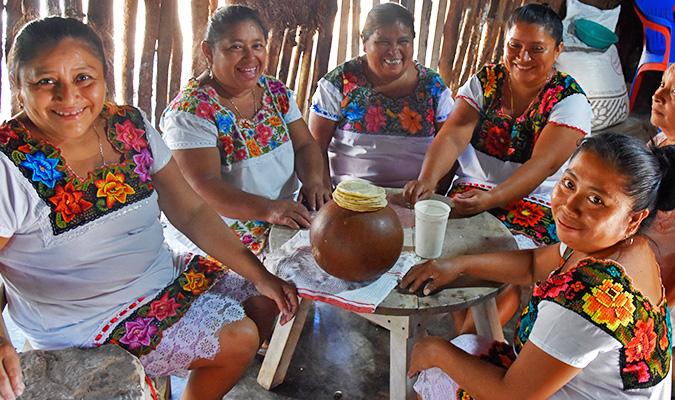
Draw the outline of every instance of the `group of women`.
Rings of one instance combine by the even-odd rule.
[[[100,39],[89,26],[70,18],[50,17],[28,23],[16,36],[7,65],[21,111],[0,127],[0,266],[11,315],[34,348],[90,347],[113,342],[139,357],[149,376],[191,373],[183,399],[220,399],[242,376],[262,341],[270,336],[276,314],[286,323],[298,308],[295,287],[269,273],[260,263],[271,224],[308,228],[312,212],[330,200],[331,186],[349,177],[363,178],[383,186],[402,187],[409,203],[431,196],[450,177],[455,217],[489,211],[517,236],[521,251],[429,261],[413,268],[400,285],[429,293],[443,288],[462,274],[521,285],[535,284],[533,296],[522,315],[513,347],[463,335],[451,342],[431,337],[420,340],[413,352],[409,375],[420,373],[416,387],[421,398],[665,398],[670,394],[671,326],[665,300],[675,285],[673,240],[675,108],[675,74],[669,69],[653,98],[652,121],[662,132],[649,146],[623,135],[607,134],[589,137],[592,113],[582,89],[572,77],[554,68],[562,46],[561,19],[547,6],[529,4],[516,10],[507,23],[503,62],[487,65],[462,86],[454,98],[437,73],[413,61],[414,20],[410,12],[395,3],[383,3],[369,12],[362,34],[364,55],[344,63],[319,81],[307,126],[291,91],[280,81],[264,75],[267,29],[256,12],[244,6],[221,7],[211,16],[201,48],[208,66],[202,75],[190,80],[166,109],[160,122],[161,136],[137,109],[106,101],[106,61]],[[18,357],[8,338],[0,338],[0,397],[13,400],[24,388]]]

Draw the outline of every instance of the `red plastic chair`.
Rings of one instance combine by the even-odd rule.
[[[642,74],[647,71],[665,71],[671,63],[675,62],[675,46],[672,45],[675,38],[675,0],[635,0],[634,8],[643,25],[644,37],[644,43],[642,55],[630,89],[630,109],[633,110],[642,81]]]

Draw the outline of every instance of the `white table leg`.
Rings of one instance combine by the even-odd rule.
[[[287,373],[288,367],[304,325],[308,312],[314,302],[308,299],[300,298],[298,310],[294,318],[283,326],[277,322],[264,359],[257,378],[257,382],[266,389],[270,390],[283,382]]]
[[[489,299],[474,305],[470,308],[476,327],[477,334],[497,341],[504,341],[504,337],[502,328],[500,322],[495,298],[493,297]]]

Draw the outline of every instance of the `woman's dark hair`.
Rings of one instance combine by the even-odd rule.
[[[584,138],[572,156],[573,159],[579,152],[590,151],[602,158],[608,166],[626,178],[623,192],[631,198],[633,202],[632,211],[639,211],[647,209],[651,212],[642,223],[642,228],[648,226],[656,211],[667,211],[675,209],[675,146],[658,147],[651,145],[646,145],[640,140],[631,136],[610,132]]]
[[[538,25],[543,27],[547,32],[555,41],[558,46],[562,41],[563,24],[560,17],[553,9],[546,5],[530,3],[516,9],[509,18],[506,24],[506,29],[508,30],[518,23],[525,23]]]
[[[15,38],[8,57],[8,69],[10,78],[14,84],[18,84],[19,74],[20,69],[40,54],[58,45],[62,40],[70,38],[77,40],[88,46],[91,51],[102,63],[104,73],[106,77],[109,69],[102,41],[92,27],[76,19],[54,16],[41,19],[36,19],[29,22],[22,27]]]
[[[367,41],[372,34],[380,27],[398,22],[409,28],[412,34],[413,38],[415,37],[414,18],[410,11],[396,3],[383,3],[372,8],[368,14],[363,28],[361,34],[362,41]]]
[[[206,30],[204,40],[211,48],[221,39],[231,27],[240,22],[249,20],[255,22],[259,27],[266,39],[268,35],[268,29],[264,22],[257,11],[246,6],[238,5],[222,7],[217,9],[210,18]]]

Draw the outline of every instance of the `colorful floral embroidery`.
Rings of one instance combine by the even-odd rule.
[[[237,120],[232,111],[220,104],[213,88],[208,86],[200,86],[196,80],[191,80],[186,87],[168,106],[167,110],[181,111],[190,113],[214,123],[218,130],[217,146],[220,152],[222,166],[230,167],[239,162],[264,155],[290,140],[287,126],[282,117],[290,110],[289,91],[283,83],[273,78],[262,76],[259,83],[265,90],[263,96],[263,107],[253,120]],[[256,254],[262,252],[270,225],[260,221],[237,221],[230,226],[244,244]]]
[[[226,268],[222,267],[199,256],[194,256],[188,260],[186,271],[154,297],[155,299],[137,308],[137,303],[132,304],[128,309],[135,310],[130,313],[125,310],[112,320],[111,324],[117,323],[122,316],[126,317],[123,323],[118,324],[110,331],[111,325],[106,325],[96,337],[96,344],[99,345],[107,343],[118,344],[137,356],[147,354],[155,348],[161,340],[163,332],[179,320],[189,309],[193,302],[227,272]]]
[[[109,141],[123,156],[122,162],[102,166],[90,172],[86,178],[77,177],[68,167],[59,149],[46,142],[33,139],[24,125],[16,120],[11,120],[0,127],[0,150],[9,157],[32,184],[37,193],[51,209],[50,220],[55,236],[95,220],[124,206],[144,199],[151,195],[153,188],[151,180],[150,169],[154,161],[144,130],[145,126],[140,112],[131,107],[106,104],[101,114],[107,121],[106,135]]]
[[[516,355],[511,345],[503,342],[495,341],[491,345],[487,352],[487,353],[479,355],[480,359],[502,368],[508,369],[512,365],[516,358]],[[473,397],[463,389],[459,388],[456,393],[456,398],[459,400],[473,400]]]
[[[416,66],[418,73],[418,84],[413,94],[400,98],[390,98],[374,90],[363,72],[363,58],[356,58],[341,65],[326,75],[325,79],[337,88],[344,96],[341,103],[342,114],[345,118],[338,122],[339,129],[360,133],[402,136],[432,136],[436,134],[435,123],[436,116],[435,112],[442,94],[447,88],[437,73],[418,64]]]
[[[538,304],[542,301],[552,301],[576,313],[607,333],[622,344],[619,357],[620,373],[624,386],[624,390],[651,387],[663,380],[667,376],[670,367],[672,339],[669,313],[665,303],[655,308],[640,292],[636,291],[620,265],[610,261],[587,258],[578,262],[575,267],[564,273],[555,272],[544,282],[536,283],[532,298],[523,312],[516,328],[515,347],[520,350],[528,338],[537,317]]]
[[[575,80],[566,73],[557,72],[542,89],[539,95],[522,115],[515,119],[503,113],[502,94],[504,85],[506,81],[506,71],[503,64],[484,66],[476,75],[483,89],[483,108],[480,113],[480,119],[473,134],[471,142],[475,149],[504,161],[523,163],[530,159],[535,144],[541,131],[545,127],[551,111],[555,105],[563,99],[571,95],[584,92]]]
[[[548,207],[528,199],[522,199],[509,205],[505,208],[496,208],[488,211],[493,215],[499,219],[508,229],[515,233],[522,234],[530,238],[539,245],[547,245],[559,242],[556,232],[555,224],[550,207]],[[465,192],[471,189],[489,190],[489,188],[464,182],[460,184],[456,184],[449,193],[451,197],[457,194]]]

